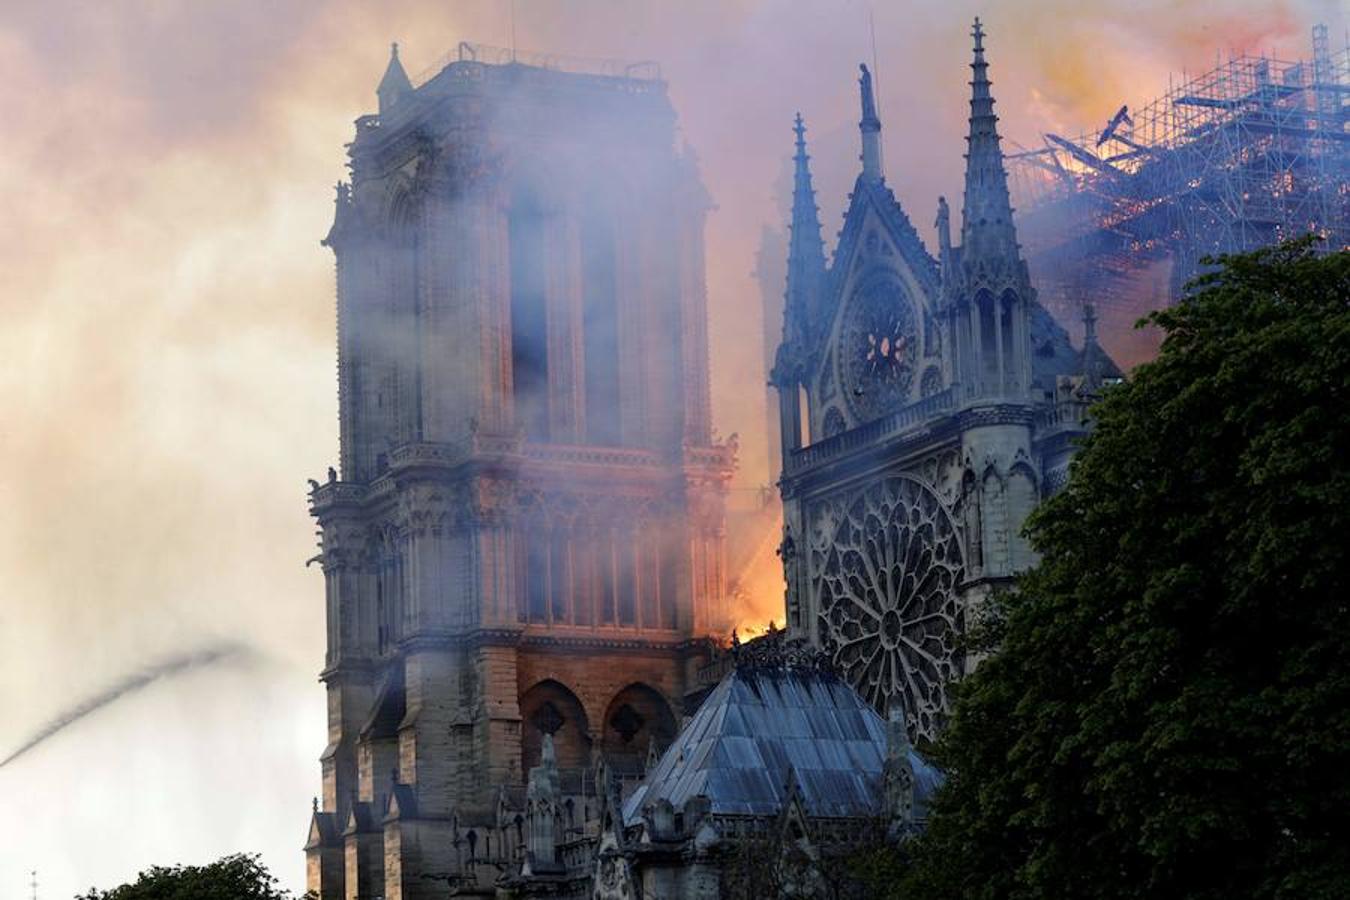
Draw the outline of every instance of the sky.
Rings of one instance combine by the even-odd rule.
[[[65,711],[158,666],[172,673],[116,700],[0,768],[0,900],[28,896],[29,870],[38,869],[39,896],[68,898],[78,889],[113,886],[151,864],[202,863],[234,851],[258,851],[288,887],[303,888],[303,843],[324,737],[322,576],[303,564],[316,551],[304,484],[337,460],[332,254],[322,247],[355,116],[371,111],[392,40],[414,78],[463,41],[510,44],[512,5],[498,0],[421,2],[116,0],[102,4],[0,0],[0,197],[0,659],[0,759]],[[937,196],[960,194],[970,19],[982,16],[1003,135],[1028,145],[1044,130],[1073,133],[1099,126],[1123,103],[1139,103],[1164,90],[1169,72],[1202,69],[1227,50],[1306,55],[1310,26],[1320,21],[1345,34],[1345,7],[1334,0],[1149,0],[1112,4],[1073,0],[898,2],[851,0],[515,0],[514,39],[522,50],[660,62],[680,123],[716,204],[707,231],[715,420],[722,434],[740,433],[744,465],[738,488],[764,482],[763,396],[742,386],[763,383],[754,254],[762,228],[780,222],[795,111],[806,117],[826,242],[832,244],[857,162],[857,62],[872,60],[871,13],[888,180],[930,246]]]

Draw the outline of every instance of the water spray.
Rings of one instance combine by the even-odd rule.
[[[250,652],[243,645],[227,643],[205,648],[191,653],[178,655],[148,667],[115,683],[111,686],[52,719],[0,763],[1,769],[69,726],[123,697],[141,690],[158,681],[229,658],[243,656]]]

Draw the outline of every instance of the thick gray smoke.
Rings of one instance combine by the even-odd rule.
[[[1,769],[69,726],[123,697],[141,690],[158,681],[229,658],[247,657],[252,651],[238,643],[223,643],[186,654],[175,656],[146,668],[117,682],[103,691],[85,700],[52,719],[0,763]]]

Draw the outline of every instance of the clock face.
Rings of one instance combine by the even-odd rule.
[[[837,355],[849,405],[856,417],[861,420],[872,419],[902,404],[908,397],[913,380],[918,353],[916,322],[913,305],[903,285],[894,277],[872,278],[858,288],[850,298],[842,327]]]

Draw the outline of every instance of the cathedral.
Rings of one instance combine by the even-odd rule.
[[[688,153],[675,150],[675,116],[659,73],[640,67],[579,71],[462,44],[455,60],[415,85],[394,52],[378,89],[378,113],[359,118],[327,245],[336,257],[340,463],[310,490],[326,593],[328,734],[306,848],[309,888],[319,900],[416,900],[449,896],[731,897],[733,862],[750,847],[770,847],[767,871],[805,891],[828,876],[826,860],[869,833],[900,841],[915,830],[941,777],[913,748],[942,727],[948,684],[968,667],[959,638],[986,598],[1033,560],[1019,528],[1037,500],[1061,484],[1094,387],[1118,374],[1090,336],[1082,353],[1036,302],[1016,237],[977,20],[962,221],[954,244],[945,200],[938,212],[935,259],[885,182],[871,74],[861,69],[861,169],[832,261],[826,263],[800,115],[783,333],[770,380],[780,403],[787,630],[727,650],[716,643],[734,621],[727,597],[725,501],[737,447],[711,431],[703,226],[710,202]]]
[[[944,719],[948,685],[967,668],[959,643],[967,622],[979,615],[982,601],[1034,561],[1021,527],[1038,500],[1064,483],[1075,439],[1085,433],[1085,408],[1097,384],[1120,374],[1094,341],[1089,306],[1085,349],[1075,354],[1065,333],[1038,303],[1018,244],[979,20],[975,22],[964,192],[956,244],[946,200],[940,198],[936,218],[938,256],[932,257],[885,180],[878,118],[870,72],[861,66],[861,167],[831,261],[826,262],[800,115],[796,123],[795,177],[783,330],[770,381],[778,390],[784,531],[780,549],[787,585],[787,620],[791,634],[826,650],[838,670],[878,709],[903,706],[913,738],[932,740]]]
[[[490,892],[497,873],[520,865],[526,774],[539,763],[546,737],[556,758],[560,806],[578,829],[594,796],[594,764],[603,757],[613,778],[635,780],[651,748],[669,745],[712,645],[707,636],[728,631],[724,566],[724,500],[736,448],[711,434],[702,226],[710,203],[690,157],[676,152],[675,117],[662,81],[643,70],[598,75],[480,57],[479,48],[462,44],[458,58],[419,86],[411,82],[394,51],[378,90],[379,113],[359,117],[349,151],[351,183],[338,184],[334,224],[323,243],[336,255],[340,464],[309,495],[320,533],[327,608],[328,738],[307,848],[308,884],[320,899],[381,897],[391,900],[444,896],[448,887]]]

